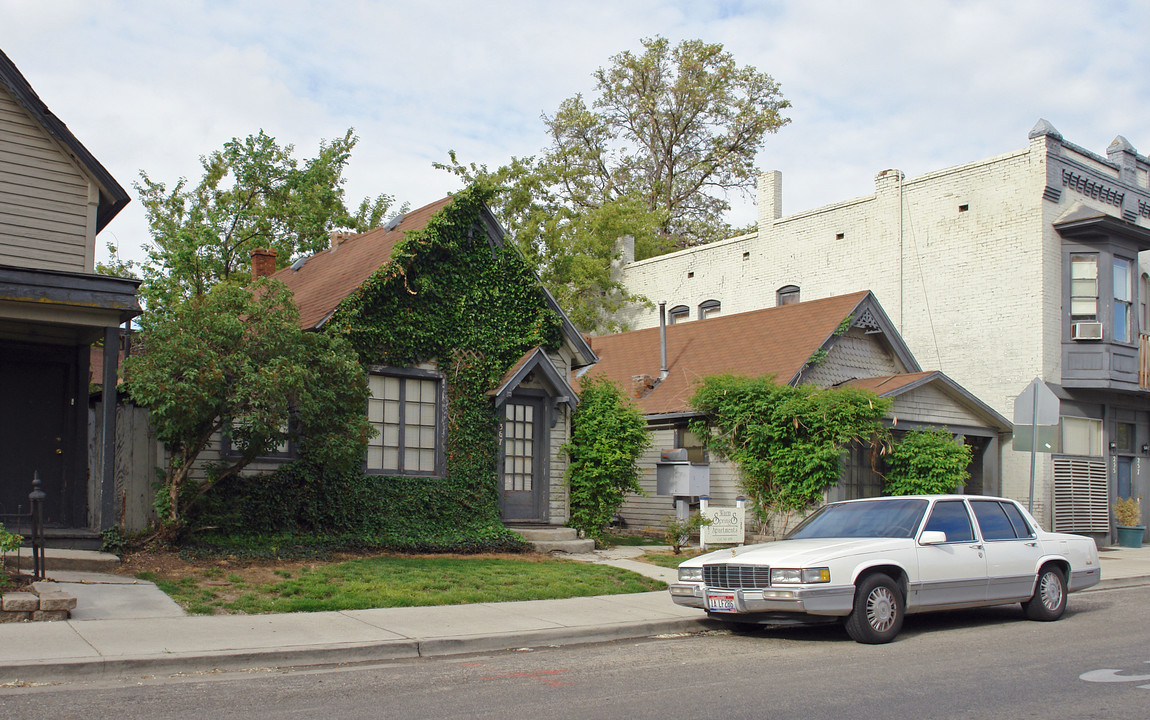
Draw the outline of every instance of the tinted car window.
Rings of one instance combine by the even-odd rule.
[[[984,540],[1014,540],[1016,536],[1014,528],[1001,504],[996,501],[972,501],[971,506],[978,521],[982,536]]]
[[[832,504],[825,506],[807,519],[789,535],[787,539],[816,538],[862,538],[867,537],[912,538],[926,510],[927,501],[920,499],[892,499]]]
[[[1006,513],[1014,529],[1016,536],[1020,538],[1029,538],[1034,537],[1034,533],[1017,506],[1009,502],[1004,502],[1000,504]]]
[[[974,536],[968,513],[962,501],[943,501],[936,503],[924,530],[929,531],[940,531],[945,533],[948,542],[968,542],[973,540]]]

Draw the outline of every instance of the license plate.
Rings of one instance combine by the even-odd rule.
[[[723,592],[707,591],[706,598],[708,610],[712,612],[726,612],[733,613],[737,611],[735,601],[735,593],[731,592]]]

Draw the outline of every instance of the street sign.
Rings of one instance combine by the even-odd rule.
[[[1017,397],[1014,404],[1014,416],[1013,420],[1015,425],[1032,425],[1055,426],[1059,424],[1060,410],[1060,400],[1041,379],[1035,378]]]

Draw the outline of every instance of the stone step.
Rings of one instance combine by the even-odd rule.
[[[559,541],[574,540],[578,539],[578,531],[574,528],[560,526],[546,527],[513,527],[509,528],[519,534],[526,540],[531,541]]]
[[[547,541],[543,540],[535,541],[529,541],[534,547],[536,551],[541,553],[556,552],[560,552],[572,554],[581,554],[593,552],[595,545],[594,540],[588,539],[574,539],[570,540]]]
[[[120,558],[113,554],[89,550],[64,549],[47,547],[44,552],[45,574],[50,576],[53,571],[109,572],[120,564]],[[18,568],[30,572],[34,566],[31,548],[22,548],[18,555],[12,552],[7,555],[9,562],[17,562]]]

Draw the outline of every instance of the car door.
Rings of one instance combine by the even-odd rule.
[[[933,506],[922,532],[939,531],[946,534],[946,542],[928,545],[917,545],[919,581],[908,604],[919,607],[956,606],[984,602],[986,596],[987,566],[982,543],[977,539],[965,501],[960,500],[939,500]]]
[[[1006,501],[971,499],[970,503],[984,542],[988,574],[987,596],[989,600],[1013,601],[1026,599],[1032,596],[1038,562],[1042,554],[1034,532],[1014,503]]]

